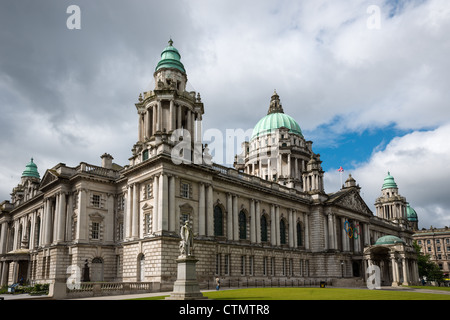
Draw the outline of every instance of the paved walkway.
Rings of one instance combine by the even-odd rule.
[[[97,297],[93,297],[70,299],[71,300],[124,300],[141,298],[170,295],[171,292],[157,292],[153,293],[133,294],[127,295],[105,296]],[[382,287],[381,291],[382,290],[393,290],[415,292],[421,293],[442,294],[450,295],[450,291],[439,290],[425,289],[421,289],[406,287]],[[0,300],[40,300],[50,299],[46,296],[32,296],[28,294],[17,294],[13,295],[9,294],[0,295]],[[239,289],[237,288],[229,288],[225,289],[221,289],[221,291],[226,290]],[[344,288],[347,289],[368,289],[364,287],[362,288]],[[216,291],[214,290],[204,290],[201,292]]]

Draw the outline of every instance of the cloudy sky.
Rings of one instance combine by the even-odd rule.
[[[372,209],[388,171],[395,177],[400,192],[419,214],[419,228],[450,226],[450,193],[448,189],[450,174],[450,2],[446,0],[363,1],[301,0],[193,0],[187,1],[39,0],[8,0],[0,2],[0,200],[9,199],[12,188],[17,185],[29,159],[33,157],[42,177],[46,170],[61,162],[74,167],[82,161],[99,165],[102,153],[109,152],[117,164],[126,165],[137,136],[137,118],[135,104],[140,93],[153,89],[153,71],[170,37],[181,54],[191,89],[200,92],[205,105],[204,130],[220,130],[225,136],[227,129],[250,129],[267,113],[270,97],[276,88],[285,112],[298,120],[306,140],[313,140],[313,150],[321,155],[326,176],[326,192],[334,192],[340,188],[339,166],[345,169],[343,180],[351,173],[362,188],[361,194]],[[80,9],[79,21],[67,8],[76,4]],[[68,29],[68,23],[79,22],[80,29]],[[229,166],[229,156],[215,161]]]

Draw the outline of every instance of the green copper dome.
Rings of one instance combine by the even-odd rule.
[[[30,162],[26,165],[26,169],[23,171],[22,176],[23,177],[29,177],[40,178],[40,176],[38,172],[36,164],[33,162],[33,158],[31,158]]]
[[[390,172],[387,173],[389,174],[385,177],[384,182],[382,188],[382,190],[390,188],[398,188],[396,183],[395,182],[394,178],[390,175]]]
[[[269,109],[268,114],[259,121],[254,128],[251,139],[252,140],[257,137],[272,133],[273,133],[278,129],[284,127],[290,130],[289,132],[302,136],[302,132],[300,127],[298,123],[290,116],[284,113],[282,106],[281,106],[278,94],[275,91],[272,96]]]
[[[409,221],[416,222],[418,221],[418,217],[416,212],[408,203],[407,208],[407,220]]]
[[[267,115],[259,121],[256,125],[253,130],[252,139],[266,134],[273,133],[278,129],[282,127],[289,129],[289,132],[297,134],[302,136],[301,128],[295,120],[290,116],[283,113],[273,113]]]
[[[173,42],[170,38],[169,44],[170,45],[166,47],[161,54],[161,59],[157,65],[155,71],[155,72],[163,68],[174,68],[184,73],[186,73],[186,72],[183,65],[180,60],[181,59],[181,55],[180,54],[176,48],[172,46]]]
[[[390,235],[385,236],[381,237],[376,241],[375,245],[388,245],[400,243],[405,243],[403,240],[398,237]]]

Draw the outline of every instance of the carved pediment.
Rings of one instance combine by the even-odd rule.
[[[41,188],[57,180],[58,180],[58,175],[56,171],[51,170],[47,170],[44,175],[42,179],[40,184],[40,188]]]
[[[333,201],[333,204],[337,205],[344,208],[349,209],[353,211],[372,216],[373,215],[371,211],[367,205],[361,197],[357,191],[351,191],[349,192],[344,194]]]

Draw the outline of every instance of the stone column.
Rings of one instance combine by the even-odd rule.
[[[348,237],[346,232],[345,229],[345,221],[346,221],[345,217],[341,217],[342,229],[342,238],[341,236],[342,244],[342,251],[348,251],[347,241]]]
[[[329,240],[329,249],[336,249],[334,243],[334,227],[333,218],[333,214],[330,212],[328,215],[328,222]]]
[[[169,187],[169,199],[168,203],[169,207],[169,231],[174,232],[176,232],[176,220],[175,199],[175,176],[171,175],[170,175],[168,179]]]
[[[207,235],[210,236],[214,236],[214,218],[213,197],[213,187],[211,184],[207,185],[206,200],[206,211]]]
[[[152,135],[154,135],[156,133],[157,129],[157,116],[158,112],[157,108],[157,104],[155,104],[151,106],[152,110]]]
[[[59,205],[61,192],[58,192],[55,196],[55,202],[53,218],[53,233],[52,240],[55,245],[57,241],[58,232],[59,220],[59,211],[60,207]]]
[[[309,218],[308,213],[304,213],[304,217],[305,233],[305,248],[307,251],[310,247],[309,236]]]
[[[57,216],[58,216],[58,220],[57,237],[56,242],[63,242],[65,238],[65,234],[66,214],[66,194],[63,192],[59,194],[59,206]]]
[[[155,130],[159,131],[162,131],[162,107],[161,102],[159,99],[157,102],[157,121],[156,125],[157,129]]]
[[[275,208],[275,213],[276,231],[276,242],[277,246],[279,246],[281,245],[280,230],[280,209],[279,205],[276,205]]]
[[[292,209],[293,216],[292,220],[293,226],[293,244],[294,248],[296,248],[298,247],[298,243],[297,238],[298,238],[297,227],[297,213],[295,209],[293,211]]]
[[[182,107],[181,105],[177,105],[177,129],[181,129],[182,127]]]
[[[256,222],[255,205],[255,201],[254,199],[250,199],[250,239],[251,243],[255,243],[256,241]]]
[[[4,261],[6,262],[2,262],[3,264],[1,276],[0,281],[0,286],[8,285],[8,281],[9,269],[10,262]]]
[[[159,194],[158,213],[158,231],[168,230],[168,178],[166,174],[161,173],[159,177],[159,189],[158,196]]]
[[[132,185],[128,185],[127,188],[127,203],[125,217],[125,239],[129,239],[131,237],[132,233],[132,208],[133,202],[132,191]]]
[[[289,209],[288,217],[289,229],[289,247],[292,248],[294,247],[294,229],[293,214],[293,210],[291,209]]]
[[[206,200],[205,193],[205,185],[202,181],[199,184],[199,221],[198,219],[199,227],[199,235],[202,236],[206,235],[205,229],[206,225],[206,217],[205,198]]]
[[[153,233],[156,233],[158,230],[158,222],[160,213],[159,208],[159,175],[155,176],[154,175],[153,190],[154,191],[153,198],[153,210],[152,229]]]
[[[354,249],[354,253],[356,253],[360,252],[360,244],[359,246],[360,239],[359,234],[356,238],[355,236],[355,232],[353,233]],[[360,223],[356,221],[354,221],[354,230],[356,226],[356,225]]]
[[[271,230],[271,243],[274,247],[277,243],[276,238],[277,240],[276,224],[275,207],[275,205],[271,205],[271,224],[270,222]]]
[[[175,126],[174,125],[174,113],[175,115],[174,108],[174,100],[172,99],[170,100],[169,113],[169,131],[173,131]]]
[[[397,260],[395,256],[395,254],[391,254],[392,273],[393,283],[392,281],[392,286],[398,286],[399,284],[398,264]]]
[[[136,182],[133,186],[133,195],[132,216],[132,231],[131,237],[136,240],[139,236],[139,186]]]
[[[261,216],[260,205],[260,201],[258,200],[256,200],[255,208],[256,214],[255,213],[256,231],[255,229],[256,237],[256,243],[261,243]]]
[[[410,278],[408,264],[408,258],[407,260],[405,256],[402,256],[403,275],[403,285],[410,285]]]
[[[187,115],[186,124],[187,130],[188,130],[191,137],[192,140],[194,137],[192,131],[192,125],[191,116],[191,112],[189,108],[187,108]]]
[[[72,192],[70,192],[68,196],[68,200],[66,216],[66,221],[65,232],[66,236],[65,237],[67,241],[73,240],[72,237],[72,222],[73,210],[73,206],[74,196]]]
[[[48,245],[51,243],[52,231],[52,212],[51,214],[52,209],[51,200],[47,198],[47,202],[45,218],[45,240],[44,245]]]
[[[233,240],[234,236],[233,235],[233,208],[232,201],[233,195],[229,193],[227,193],[227,236],[228,240]]]
[[[0,225],[1,230],[0,231],[0,254],[2,254],[6,253],[6,243],[7,227],[7,223],[5,222]]]
[[[237,195],[233,195],[233,240],[238,241],[239,239],[239,225],[238,212]]]
[[[86,190],[84,189],[80,189],[79,194],[78,214],[77,227],[77,241],[80,242],[87,242],[87,230],[88,230],[86,222]]]

